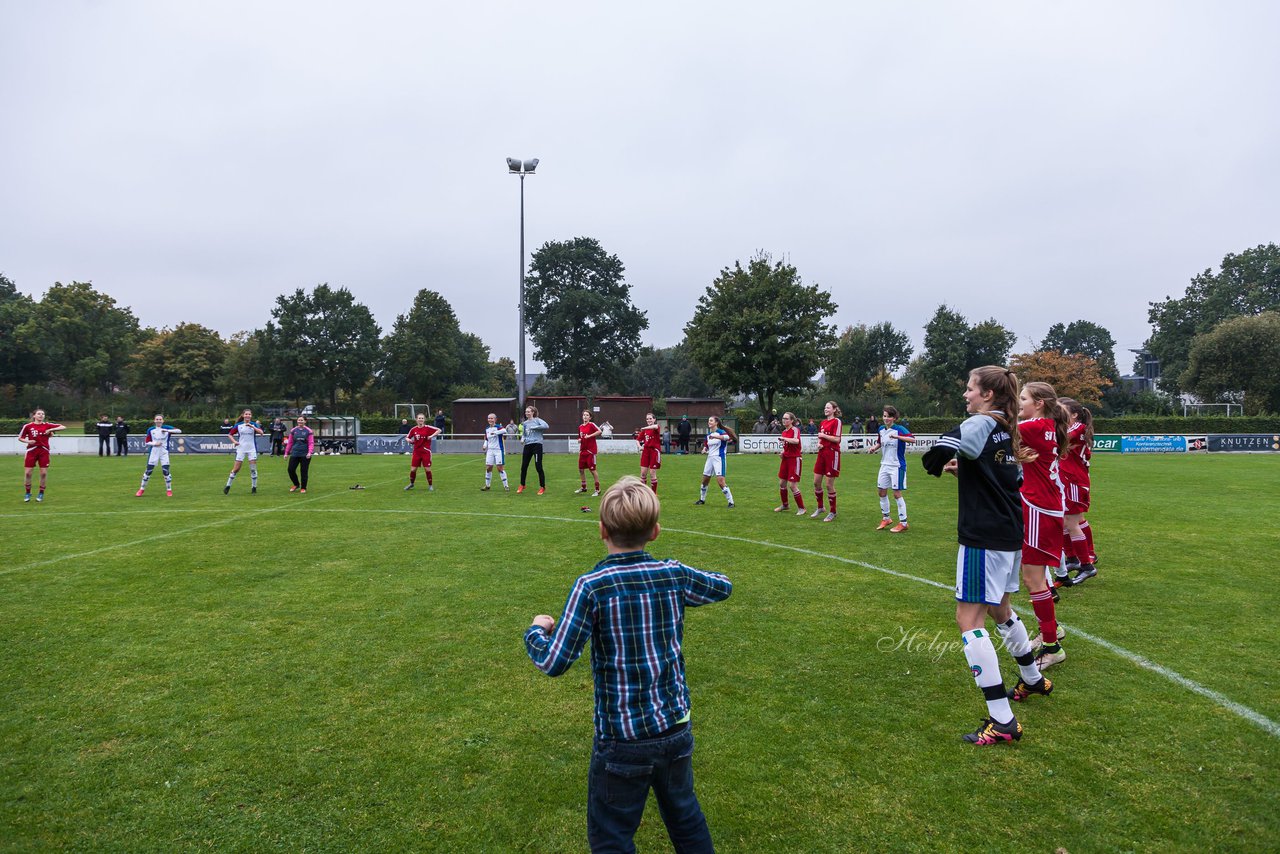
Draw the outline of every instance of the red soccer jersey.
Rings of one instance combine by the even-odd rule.
[[[1079,421],[1068,429],[1069,442],[1069,450],[1061,465],[1061,477],[1064,484],[1075,484],[1086,487],[1090,484],[1089,467],[1089,459],[1091,455],[1091,448],[1087,447],[1084,437],[1086,426]]]
[[[1018,427],[1021,444],[1037,453],[1037,459],[1023,464],[1023,479],[1020,491],[1023,498],[1030,505],[1051,513],[1061,513],[1063,509],[1063,493],[1060,479],[1055,421],[1050,418],[1037,418],[1019,422]]]
[[[406,435],[406,439],[416,448],[423,442],[429,442],[432,437],[441,432],[438,428],[429,425],[423,426],[414,426]]]
[[[34,440],[35,444],[29,447],[30,450],[44,449],[49,451],[50,445],[49,432],[64,425],[50,422],[39,423],[31,422],[23,426],[18,436],[19,441]]]
[[[798,458],[802,456],[802,445],[798,443],[792,444],[793,443],[783,442],[782,458]],[[781,433],[781,437],[786,438],[800,438],[800,433],[799,428],[794,426],[785,430]]]
[[[661,450],[661,445],[660,426],[655,425],[651,428],[646,427],[641,429],[639,438],[644,450]]]
[[[599,433],[599,429],[596,424],[590,422],[579,424],[580,452],[597,453],[597,441]]]
[[[842,436],[842,421],[837,418],[833,418],[822,421],[818,432],[829,435]],[[821,445],[828,448],[839,450],[840,446],[840,440],[820,439]]]

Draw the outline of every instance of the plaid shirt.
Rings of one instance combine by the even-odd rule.
[[[610,555],[575,581],[556,629],[551,635],[537,625],[525,632],[525,646],[534,665],[550,676],[561,675],[580,655],[589,637],[595,689],[595,730],[598,738],[633,740],[654,737],[685,719],[691,710],[682,652],[684,608],[720,601],[730,596],[732,585],[725,575],[697,570],[674,560],[657,560],[643,550]]]

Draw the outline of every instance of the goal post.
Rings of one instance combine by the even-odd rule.
[[[1213,415],[1223,414],[1229,418],[1234,414],[1243,417],[1243,405],[1236,403],[1183,403],[1183,416],[1208,414]],[[1208,410],[1207,414],[1204,410]]]

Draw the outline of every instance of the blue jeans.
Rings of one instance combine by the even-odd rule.
[[[635,852],[633,837],[640,823],[649,792],[652,787],[674,849],[678,852],[710,852],[714,850],[706,820],[693,790],[692,756],[695,742],[687,723],[677,732],[662,737],[631,741],[595,739],[589,773],[587,818],[589,843],[593,852]]]

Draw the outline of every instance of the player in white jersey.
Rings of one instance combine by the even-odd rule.
[[[705,451],[707,456],[700,488],[700,497],[694,505],[705,505],[710,478],[715,477],[718,485],[726,498],[728,509],[735,506],[732,493],[728,486],[725,478],[727,461],[726,456],[727,444],[737,438],[728,428],[724,427],[717,416],[708,416],[708,432],[705,438]]]
[[[251,409],[245,409],[242,414],[241,421],[232,427],[229,435],[236,444],[236,457],[235,462],[224,487],[224,494],[228,494],[245,458],[249,460],[251,479],[251,493],[256,494],[258,477],[257,466],[256,436],[265,434],[259,424],[253,420],[253,415]]]
[[[169,435],[181,434],[181,430],[165,423],[163,414],[157,414],[154,419],[154,425],[146,430],[145,445],[149,447],[149,456],[139,489],[136,493],[137,498],[143,496],[150,477],[155,467],[160,466],[165,480],[166,496],[173,497],[169,452]]]
[[[491,489],[492,473],[496,467],[505,490],[509,492],[509,484],[507,475],[505,471],[505,447],[506,429],[499,423],[495,412],[487,415],[487,425],[482,443],[482,447],[485,452],[485,481],[481,491],[487,491]]]
[[[896,423],[900,413],[894,406],[885,406],[882,412],[883,426],[879,428],[877,440],[867,451],[872,454],[879,448],[882,458],[877,481],[882,517],[877,530],[888,529],[891,523],[888,493],[892,489],[897,506],[898,524],[891,529],[890,533],[899,533],[908,530],[907,509],[903,493],[906,489],[906,474],[905,443],[916,442],[915,438],[902,424]]]

